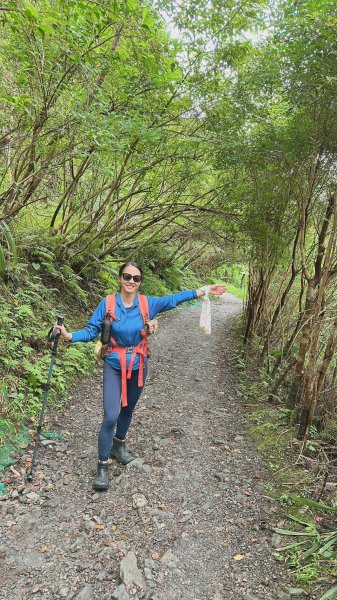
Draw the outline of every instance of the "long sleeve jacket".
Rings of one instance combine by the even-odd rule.
[[[141,331],[143,324],[137,293],[131,308],[126,308],[123,303],[119,292],[116,295],[116,310],[115,308],[116,319],[112,323],[112,336],[118,345],[125,347],[137,346],[141,340]],[[162,297],[157,297],[147,296],[149,308],[149,315],[151,320],[155,318],[158,314],[177,307],[181,303],[197,298],[197,290],[187,290]],[[103,298],[87,323],[86,327],[78,331],[72,332],[72,343],[93,341],[100,334],[101,330],[102,322],[106,315],[106,298]],[[105,359],[113,368],[120,370],[120,365],[118,353],[111,352]],[[137,355],[132,369],[135,370],[139,368],[139,358]],[[129,366],[131,354],[127,354],[127,366]]]

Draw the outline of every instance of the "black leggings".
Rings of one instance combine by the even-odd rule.
[[[127,379],[127,399],[128,403],[127,407],[121,407],[121,371],[113,368],[105,362],[103,370],[103,400],[104,418],[99,432],[98,443],[99,460],[104,461],[108,459],[112,444],[114,429],[117,422],[116,435],[119,439],[124,439],[131,422],[132,414],[144,387],[138,387],[138,370],[132,371],[131,379]],[[147,375],[147,366],[144,369],[144,385]]]

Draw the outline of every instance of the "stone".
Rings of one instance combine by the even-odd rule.
[[[44,507],[51,508],[55,508],[59,506],[60,502],[61,501],[57,498],[52,498],[43,504]]]
[[[95,521],[87,520],[84,525],[84,526],[87,531],[94,530],[96,527]]]
[[[281,590],[277,593],[277,600],[291,600],[291,596],[285,592]]]
[[[23,573],[28,569],[38,569],[44,566],[45,562],[45,556],[39,552],[34,550],[29,550],[29,552],[27,551],[23,557],[17,557],[16,569],[19,573]]]
[[[30,492],[26,494],[26,498],[31,501],[35,501],[34,502],[40,499],[40,497],[37,493],[33,492]]]
[[[76,538],[73,544],[69,547],[70,552],[75,552],[77,551],[83,546],[84,542],[84,537],[80,536]]]
[[[225,483],[221,482],[218,484],[218,488],[222,491],[228,491],[231,487],[232,486],[228,483]]]
[[[147,499],[146,498],[143,494],[135,493],[137,494],[133,494],[132,499],[134,508],[141,508],[145,507],[148,503]]]
[[[215,478],[222,482],[224,481],[228,481],[228,472],[224,471],[222,472],[215,473]]]
[[[152,580],[154,579],[152,571],[149,567],[144,567],[144,573],[146,580]]]
[[[305,590],[301,588],[292,588],[292,587],[287,589],[288,593],[291,597],[299,597],[304,595],[305,594]]]
[[[124,584],[121,584],[115,589],[112,595],[112,600],[129,600],[130,598],[129,594],[127,592],[126,588]]]
[[[136,468],[141,469],[144,463],[144,458],[135,458],[135,459],[129,462],[126,467],[127,467],[127,471],[128,470]]]
[[[174,568],[178,566],[179,562],[177,558],[173,553],[171,550],[167,550],[162,556],[160,559],[161,563],[170,568]]]
[[[59,594],[62,598],[66,598],[68,596],[69,592],[69,588],[65,587],[61,587],[59,590]]]
[[[93,587],[89,584],[88,584],[84,586],[80,592],[75,598],[75,600],[90,600],[93,594]]]
[[[151,558],[146,558],[144,562],[144,566],[151,569],[152,570],[158,570],[159,566],[157,562]]]
[[[155,594],[154,590],[152,589],[140,595],[139,594],[139,599],[142,600],[154,600],[155,598],[154,594]],[[158,596],[157,597],[158,599]]]
[[[117,546],[119,551],[126,555],[128,550],[128,546],[126,542],[123,540],[116,540]]]
[[[161,438],[158,442],[159,445],[163,447],[169,445],[171,441],[169,438]]]
[[[278,534],[274,533],[273,534],[271,540],[271,544],[274,548],[278,548],[283,546],[285,542],[284,537]]]
[[[67,451],[68,446],[65,444],[57,444],[56,450],[58,451],[56,452],[60,452],[63,453]]]
[[[142,573],[138,568],[137,563],[137,558],[134,552],[130,551],[120,563],[120,576],[121,580],[126,586],[135,584],[140,588],[144,590],[147,588],[145,580]]]

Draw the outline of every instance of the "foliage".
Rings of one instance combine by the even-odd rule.
[[[20,282],[2,288],[0,303],[0,349],[2,369],[2,378],[0,386],[1,412],[5,420],[20,424],[23,418],[34,419],[39,412],[51,357],[47,339],[47,332],[55,321],[56,315],[63,307],[65,316],[71,316],[68,323],[75,326],[74,316],[63,300],[62,306],[54,288],[47,287],[41,276],[22,269],[19,278]],[[91,350],[87,347],[70,347],[66,353],[60,346],[60,356],[54,369],[55,373],[49,399],[54,405],[57,397],[59,402],[66,400],[68,383],[77,375],[87,373],[92,369]],[[71,301],[71,292],[65,300]],[[68,285],[71,289],[71,277]]]
[[[86,273],[90,278],[88,283],[69,266],[57,264],[57,243],[47,245],[46,240],[22,236],[18,250],[29,262],[8,263],[6,270],[8,277],[7,285],[1,285],[0,306],[0,348],[2,375],[0,386],[1,412],[6,427],[20,427],[23,420],[34,422],[39,414],[51,358],[50,347],[47,342],[47,332],[55,321],[57,314],[62,314],[68,329],[73,330],[83,326],[101,296],[118,289],[118,264],[111,262],[101,264],[98,270]],[[179,262],[174,266],[162,268],[170,253],[161,244],[147,248],[148,253],[134,258],[144,264],[145,276],[143,293],[158,295],[168,294],[178,289],[194,288],[198,285],[196,277],[188,268],[183,270]],[[76,378],[92,372],[94,365],[92,344],[69,345],[60,343],[51,386],[48,398],[50,405],[61,406],[67,399],[70,385]],[[0,442],[8,438],[8,432]]]
[[[191,96],[184,87],[185,79],[177,61],[178,44],[170,40],[157,13],[141,2],[108,2],[36,0],[33,4],[23,0],[12,0],[1,14],[3,41],[0,51],[0,62],[4,75],[0,85],[3,159],[0,163],[0,221],[8,221],[15,215],[22,231],[33,223],[40,233],[58,238],[58,258],[64,264],[81,264],[82,273],[95,262],[113,254],[113,259],[136,253],[158,234],[171,236],[188,222],[200,223],[200,215],[212,214],[210,203],[216,203],[220,192],[213,184],[211,171],[203,152],[203,138],[198,134],[199,118],[191,108]]]
[[[297,517],[293,515],[287,515],[289,519],[298,526],[296,530],[276,528],[274,530],[277,534],[286,536],[287,539],[295,538],[296,539],[277,549],[274,555],[280,559],[285,560],[295,571],[297,580],[302,583],[306,584],[315,582],[323,577],[330,579],[337,576],[337,531],[323,531],[319,526],[320,518],[316,522]],[[335,597],[333,592],[336,588],[332,588],[321,597],[321,600]],[[325,510],[324,505],[320,505],[321,510]]]
[[[335,442],[337,415],[337,320],[336,301],[337,279],[337,147],[336,8],[334,2],[275,0],[212,2],[201,0],[172,1],[110,0],[8,0],[1,12],[0,66],[2,74],[0,85],[0,303],[1,407],[6,419],[37,418],[50,355],[44,336],[61,309],[71,329],[83,324],[100,296],[117,289],[116,274],[124,260],[136,259],[144,267],[144,293],[165,294],[177,289],[197,287],[199,277],[208,282],[225,279],[229,290],[245,299],[244,351],[237,360],[240,371],[249,371],[252,380],[238,391],[246,404],[269,398],[268,413],[257,409],[255,436],[263,436],[267,453],[280,424],[287,429],[280,441],[287,444],[297,422],[299,438],[306,438],[305,452],[316,453],[318,433]],[[90,346],[61,348],[50,399],[63,398],[75,373],[86,373],[92,366]],[[274,472],[281,467],[283,450],[269,457]],[[315,557],[302,576],[306,578],[322,564]],[[252,360],[261,367],[254,375],[250,370]],[[165,25],[170,14],[172,36]]]

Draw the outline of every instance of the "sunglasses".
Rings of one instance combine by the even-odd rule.
[[[122,278],[123,280],[128,282],[132,280],[136,283],[142,282],[141,281],[142,278],[141,275],[132,275],[128,273],[122,273]]]

